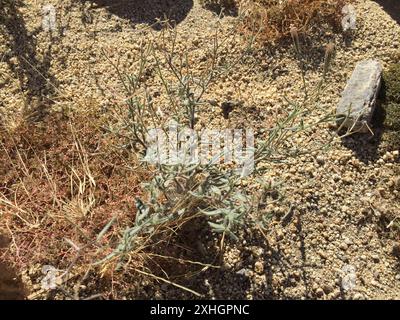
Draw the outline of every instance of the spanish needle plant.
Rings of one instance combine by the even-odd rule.
[[[118,245],[101,263],[116,259],[123,264],[130,252],[142,246],[143,238],[150,239],[156,234],[178,229],[180,225],[198,217],[205,217],[212,231],[221,234],[221,248],[227,236],[236,241],[238,228],[245,225],[252,225],[266,229],[271,215],[259,212],[260,202],[265,200],[263,194],[255,198],[250,190],[243,189],[241,185],[246,167],[238,175],[238,170],[227,166],[216,166],[214,160],[206,164],[155,164],[143,163],[153,174],[152,179],[144,184],[147,197],[136,200],[137,214],[132,226],[125,230]],[[203,98],[208,91],[211,84],[218,80],[219,76],[235,67],[246,53],[220,68],[220,42],[216,31],[209,67],[200,77],[195,76],[190,67],[190,60],[187,52],[178,52],[176,45],[177,32],[167,24],[162,32],[161,55],[151,43],[142,52],[139,70],[136,76],[127,77],[121,71],[117,70],[128,97],[126,101],[128,112],[122,113],[122,126],[113,130],[127,141],[126,145],[142,145],[144,154],[149,145],[145,137],[151,127],[160,127],[166,132],[165,125],[170,118],[157,115],[157,109],[148,94],[148,89],[141,76],[147,62],[153,60],[156,73],[171,104],[172,118],[192,129],[196,126],[196,116],[207,102]],[[291,140],[296,135],[305,133],[323,123],[334,120],[331,114],[324,115],[320,120],[309,124],[306,119],[315,101],[309,97],[300,103],[288,102],[291,110],[285,118],[277,122],[276,126],[268,131],[265,139],[257,143],[254,148],[244,150],[254,153],[254,176],[259,178],[265,168],[261,164],[286,161],[288,158],[310,153],[308,149],[298,147]],[[261,179],[257,179],[263,190],[270,190],[271,185]],[[325,80],[326,69],[321,81]],[[244,52],[251,51],[247,47]],[[319,93],[312,96],[318,97]]]

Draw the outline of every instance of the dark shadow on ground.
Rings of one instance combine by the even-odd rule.
[[[206,5],[205,8],[213,12],[217,15],[222,17],[224,16],[228,16],[237,17],[238,15],[238,8],[235,6],[229,8],[225,8],[218,4],[208,4],[210,5]]]
[[[342,139],[342,143],[346,148],[351,149],[359,160],[366,164],[377,161],[379,158],[379,147],[381,143],[381,138],[384,131],[382,127],[378,126],[374,126],[371,128],[374,133],[374,136],[370,133],[355,133]]]
[[[180,230],[167,246],[160,246],[161,251],[156,253],[165,256],[174,256],[175,260],[153,258],[151,263],[145,266],[161,277],[166,277],[159,271],[163,270],[168,276],[168,280],[200,293],[203,299],[247,299],[250,292],[253,299],[259,300],[268,299],[274,300],[294,298],[283,292],[282,287],[293,286],[293,275],[282,271],[295,268],[280,246],[272,248],[259,233],[252,231],[246,232],[242,235],[253,247],[262,248],[262,254],[256,259],[250,247],[242,246],[235,242],[240,252],[239,260],[235,264],[228,266],[223,261],[220,250],[216,247],[219,243],[207,224],[206,219],[200,218],[195,221],[191,221]],[[186,291],[165,283],[155,287],[151,285],[140,290],[146,292],[146,296],[139,296],[138,298],[156,297],[162,299],[197,299],[201,298]],[[304,241],[305,236],[303,232],[300,219],[298,219],[297,230],[302,242],[301,252],[302,260],[297,267],[300,275],[299,281],[304,283],[306,297],[311,298],[307,269],[307,259]],[[256,284],[254,276],[254,260],[264,261],[263,271],[266,281]],[[282,284],[274,281],[276,267],[282,272],[284,279]],[[203,265],[182,263],[183,259],[187,261],[195,261],[205,264]],[[204,269],[204,265],[210,265],[208,269]],[[181,264],[176,258],[182,259]]]
[[[143,297],[139,296],[139,298],[146,298],[156,296],[162,297],[162,299],[191,299],[208,298],[225,299],[228,297],[232,299],[246,299],[246,292],[250,287],[250,281],[246,276],[221,267],[222,262],[220,253],[215,245],[215,236],[211,231],[206,219],[203,216],[183,225],[166,244],[159,246],[159,250],[155,252],[160,257],[154,257],[148,261],[146,267],[158,276],[165,278],[172,282],[193,290],[201,295],[200,297],[185,290],[180,289],[173,285],[165,283],[160,286],[143,288],[143,292],[146,292],[147,297]],[[228,293],[229,288],[237,287],[238,283],[243,290]]]
[[[140,0],[83,0],[94,3],[99,7],[105,7],[109,12],[122,18],[131,20],[134,23],[146,23],[152,25],[154,29],[159,29],[160,27],[156,20],[162,20],[167,19],[178,24],[183,21],[193,6],[193,0],[150,0],[144,1]]]
[[[382,6],[385,11],[396,21],[400,24],[400,1],[398,0],[375,0],[378,4]]]
[[[24,18],[18,9],[23,5],[21,1],[11,1],[6,3],[0,9],[0,32],[4,32],[6,40],[8,41],[8,51],[4,53],[3,60],[7,62],[10,68],[19,80],[21,90],[25,93],[27,98],[26,105],[26,112],[29,116],[39,119],[45,114],[51,102],[51,97],[54,92],[55,79],[49,72],[52,56],[51,45],[45,53],[41,62],[37,57],[37,45],[35,35],[41,30],[39,29],[30,34],[26,28]]]
[[[7,265],[0,260],[0,300],[23,300],[26,296],[26,292],[24,287],[22,283],[13,270]],[[8,244],[7,238],[0,234],[0,250],[6,248]]]

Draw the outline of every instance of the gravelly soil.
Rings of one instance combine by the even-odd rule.
[[[287,205],[267,208],[275,215],[265,240],[258,232],[250,229],[241,235],[242,243],[231,245],[226,251],[222,269],[208,271],[195,280],[189,280],[184,284],[204,294],[207,298],[290,299],[318,298],[323,299],[400,299],[400,264],[392,251],[399,239],[386,228],[389,217],[399,212],[398,182],[395,170],[398,165],[399,155],[397,150],[388,151],[379,144],[379,130],[374,138],[351,137],[342,141],[336,140],[326,153],[318,152],[271,167],[266,178],[284,182]],[[206,49],[212,46],[211,39],[216,22],[227,34],[232,28],[235,17],[218,18],[192,1],[149,1],[148,8],[131,4],[127,10],[117,5],[109,7],[110,1],[86,1],[82,2],[50,0],[57,10],[59,31],[52,39],[40,29],[42,1],[26,1],[20,16],[15,16],[13,23],[6,26],[7,34],[0,34],[0,103],[1,121],[11,127],[21,121],[21,115],[40,118],[48,109],[87,108],[97,103],[107,110],[121,94],[120,85],[108,59],[115,62],[119,59],[120,67],[128,71],[134,70],[141,39],[159,33],[157,26],[148,26],[160,15],[172,16],[178,23],[178,46],[190,47],[193,61],[200,61]],[[210,107],[200,119],[199,125],[234,127],[252,126],[256,129],[267,127],[270,119],[277,117],[288,107],[284,97],[297,101],[302,97],[302,84],[298,65],[288,45],[258,53],[254,69],[247,64],[239,65],[234,73],[224,78],[213,87],[207,98],[220,103],[229,100],[243,101],[242,105],[231,113],[229,120],[222,119],[218,108]],[[309,86],[314,87],[320,78],[325,45],[330,41],[335,41],[337,49],[335,63],[328,79],[329,85],[311,117],[317,119],[328,110],[333,110],[356,63],[361,59],[372,58],[380,59],[385,67],[394,60],[394,54],[400,50],[400,26],[395,22],[396,14],[384,11],[375,1],[363,0],[355,3],[359,18],[357,30],[352,40],[346,40],[340,35],[314,35],[308,46],[311,64],[306,76]],[[141,297],[170,298],[193,298],[188,294],[166,285],[159,288],[145,287]],[[316,143],[327,141],[334,133],[333,128],[327,125],[313,132],[307,137],[300,137],[299,143],[309,140]],[[356,286],[348,291],[344,290],[342,280],[345,268],[355,270]],[[238,52],[239,39],[233,38],[225,51],[230,54]],[[286,214],[291,205],[291,212],[285,219],[278,218]],[[156,91],[159,84],[154,82],[152,89]],[[250,180],[247,186],[256,188]]]

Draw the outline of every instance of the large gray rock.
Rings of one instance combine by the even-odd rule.
[[[340,101],[336,109],[336,113],[339,125],[352,131],[365,132],[369,131],[368,127],[375,109],[377,95],[381,86],[382,71],[382,67],[379,61],[373,60],[364,60],[357,64],[345,88]]]

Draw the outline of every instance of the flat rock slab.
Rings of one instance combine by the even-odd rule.
[[[375,109],[377,96],[381,86],[382,72],[382,66],[380,62],[376,60],[364,60],[357,64],[342,94],[342,97],[336,109],[336,113],[339,125],[352,131],[363,132],[368,132],[369,125]]]

